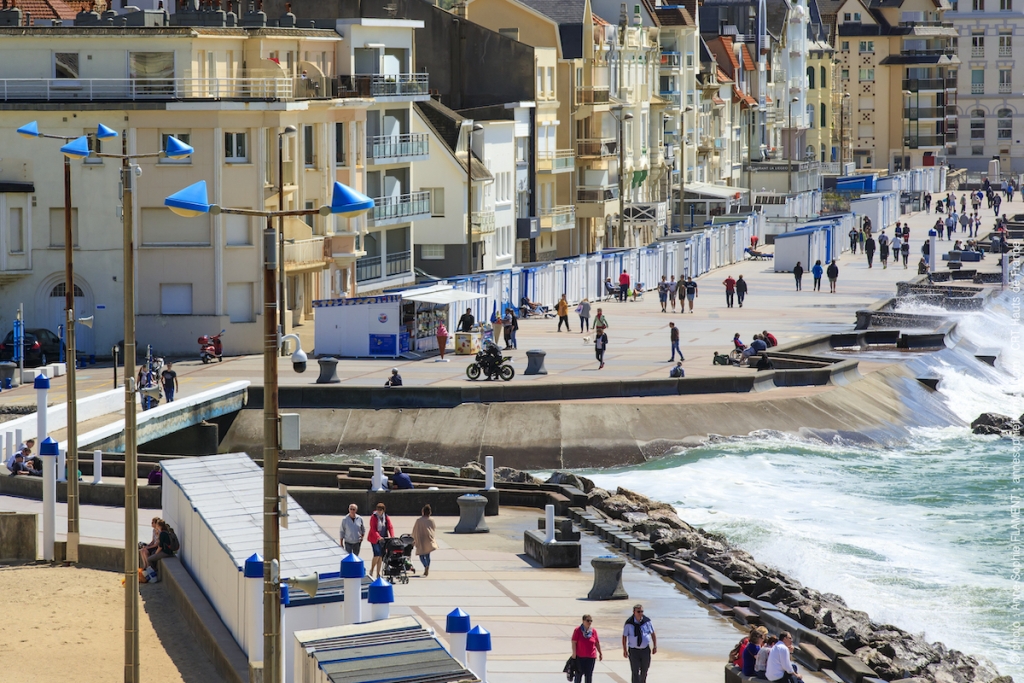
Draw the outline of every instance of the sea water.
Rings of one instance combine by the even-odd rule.
[[[682,518],[692,524],[723,533],[730,541],[813,588],[842,595],[850,607],[868,612],[875,621],[893,624],[962,651],[991,659],[1002,672],[1023,681],[1024,603],[1020,574],[1024,556],[1019,509],[1024,502],[1019,442],[995,436],[974,436],[968,427],[956,427],[912,430],[903,443],[877,447],[807,441],[780,434],[758,434],[683,450],[637,467],[583,472],[603,488],[624,487],[674,505]],[[1008,292],[983,312],[957,315],[958,330],[971,345],[999,350],[1000,360],[996,370],[976,362],[970,351],[950,351],[922,360],[941,378],[939,390],[950,409],[967,423],[988,410],[1018,417],[1024,409],[1024,340],[1016,296]]]

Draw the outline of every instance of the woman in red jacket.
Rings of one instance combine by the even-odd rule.
[[[384,503],[378,503],[375,511],[370,520],[370,528],[367,539],[371,546],[373,554],[370,572],[371,577],[376,570],[376,575],[379,579],[381,574],[383,553],[383,540],[394,536],[394,530],[390,517],[386,515]]]

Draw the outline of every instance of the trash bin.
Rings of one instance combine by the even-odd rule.
[[[20,378],[18,375],[18,365],[12,362],[0,362],[0,386],[5,389],[9,389],[20,385]]]

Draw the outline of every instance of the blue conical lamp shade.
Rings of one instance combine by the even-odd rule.
[[[98,124],[97,131],[96,135],[98,139],[105,139],[118,137],[118,133],[114,130],[102,124]]]
[[[173,136],[169,136],[166,145],[165,154],[168,158],[175,159],[180,159],[185,158],[193,154],[194,149]]]
[[[206,181],[200,181],[166,197],[164,204],[179,216],[190,218],[209,212],[210,208],[208,198]]]
[[[336,181],[334,185],[330,209],[332,214],[339,214],[346,217],[353,217],[364,213],[374,207],[373,199],[341,183]]]
[[[87,158],[90,154],[89,144],[86,136],[82,136],[60,147],[60,150],[64,155],[72,159],[82,159]]]
[[[34,138],[39,136],[38,122],[33,121],[17,129],[17,132],[24,137],[30,138]]]

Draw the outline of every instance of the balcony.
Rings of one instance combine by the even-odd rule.
[[[353,97],[402,98],[411,97],[423,100],[429,98],[429,75],[425,73],[413,73],[411,74],[375,74],[340,76],[335,79],[335,89],[337,97]]]
[[[945,85],[945,91],[956,91],[958,86],[957,85],[957,77],[948,77],[944,79]]]
[[[311,239],[286,241],[284,245],[284,262],[286,271],[320,269],[325,268],[328,258],[325,254],[325,237],[315,237]]]
[[[664,228],[667,224],[667,202],[635,203],[631,202],[624,205],[624,222],[626,226],[637,228]]]
[[[411,251],[405,251],[387,254],[386,259],[386,273],[389,277],[398,275],[402,275],[412,270]]]
[[[971,94],[984,94],[984,83],[980,84],[972,83],[971,86]]]
[[[952,80],[954,84],[951,88],[955,89],[955,79],[945,79],[938,78],[934,79],[904,79],[902,82],[904,90],[915,92],[939,91],[949,87],[945,82]]]
[[[378,279],[382,276],[382,260],[380,255],[376,256],[368,256],[360,258],[356,262],[356,281],[361,282]]]
[[[385,277],[401,276],[410,273],[412,269],[411,251],[405,251],[390,253],[385,256],[378,255],[359,258],[356,262],[356,279],[357,283],[375,280]]]
[[[985,55],[985,51],[984,46],[972,46],[971,55],[972,58],[983,58]]]
[[[669,102],[676,108],[681,107],[681,91],[661,91],[659,94],[660,98]]]
[[[618,152],[618,146],[616,138],[583,138],[577,140],[577,157],[614,157]]]
[[[909,107],[904,109],[904,118],[911,120],[928,120],[932,119],[937,120],[946,117],[946,107]]]
[[[375,226],[408,222],[414,220],[429,217],[430,213],[430,191],[423,191],[399,195],[373,198],[375,205],[368,215],[368,223]]]
[[[907,136],[905,145],[911,149],[915,149],[931,147],[942,147],[945,143],[945,134],[939,134],[935,135],[925,135]]]
[[[660,57],[660,65],[662,69],[673,70],[680,68],[681,64],[681,53],[674,51],[662,51]]]
[[[50,79],[41,78],[0,79],[0,101],[36,101],[57,102],[80,101],[166,101],[189,100],[257,100],[267,101],[329,98],[333,96],[329,80],[314,78],[181,78],[159,79]]]
[[[576,88],[577,104],[608,104],[610,101],[610,88],[607,86],[581,86]]]
[[[998,49],[998,57],[1012,57],[1012,46],[1001,45]]]
[[[492,209],[487,211],[475,211],[471,213],[472,221],[472,234],[479,235],[493,234],[495,231],[495,213]]]
[[[618,199],[619,193],[617,185],[600,185],[598,186],[579,186],[577,189],[577,203],[601,203]]]
[[[538,152],[537,165],[537,171],[544,173],[561,173],[574,170],[575,155],[572,149],[562,149],[564,150],[546,151]]]
[[[393,162],[426,158],[429,154],[429,134],[423,133],[373,136],[367,137],[366,150],[367,158],[377,163]]]
[[[540,230],[547,232],[553,232],[574,228],[576,215],[574,206],[568,206],[557,206],[546,208],[542,208],[539,215],[540,223]]]
[[[1001,94],[1007,94],[1011,93],[1011,83],[1000,83],[998,87],[998,92]]]

